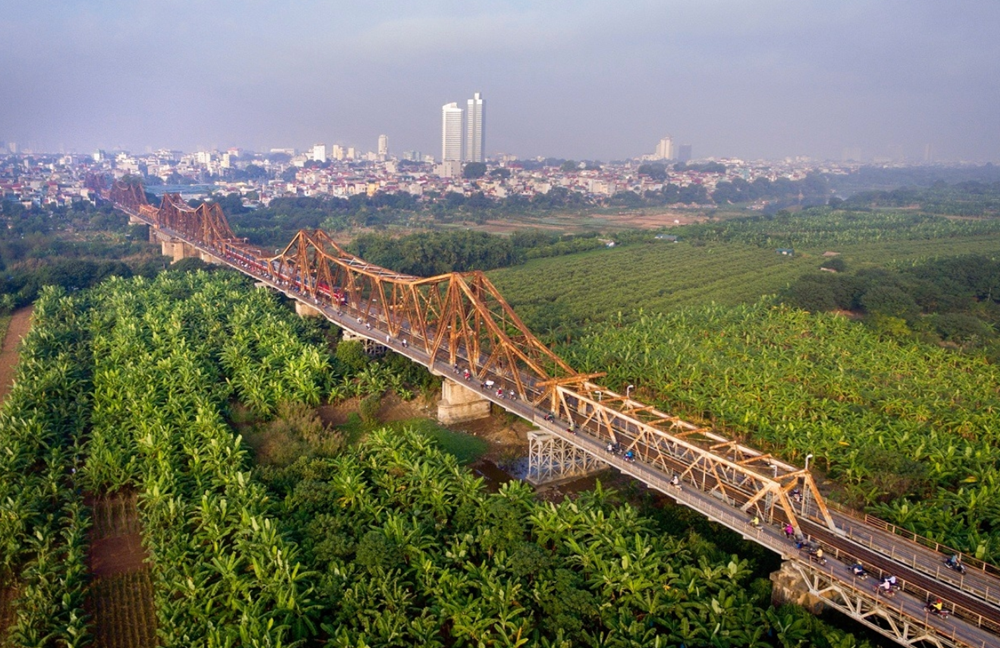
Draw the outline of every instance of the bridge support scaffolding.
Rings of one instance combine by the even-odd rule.
[[[452,380],[445,379],[442,386],[442,397],[439,403],[437,417],[442,424],[450,424],[488,417],[490,413],[490,401],[478,393]]]
[[[583,450],[563,440],[553,433],[539,430],[528,431],[529,449],[529,461],[526,479],[529,483],[536,485],[584,476],[601,471],[608,467],[605,463]]]

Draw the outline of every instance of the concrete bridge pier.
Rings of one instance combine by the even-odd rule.
[[[438,405],[437,419],[445,425],[488,417],[490,413],[490,401],[475,391],[461,384],[446,378],[442,386],[442,398]]]
[[[170,239],[161,239],[161,251],[164,256],[171,257],[173,263],[181,260],[185,258],[194,257],[201,258],[202,255],[196,248],[180,239],[168,238]]]
[[[793,604],[804,608],[813,614],[819,614],[826,606],[824,599],[811,592],[810,588],[796,562],[785,560],[778,571],[771,573],[770,578],[772,585],[772,604],[776,607],[786,604]]]
[[[199,251],[198,256],[202,261],[206,263],[215,265],[219,265],[224,264],[222,260],[215,256],[206,252]]]

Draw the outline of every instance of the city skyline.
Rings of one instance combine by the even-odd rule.
[[[208,7],[185,0],[164,5],[110,0],[28,3],[0,0],[0,86],[8,90],[0,110],[0,139],[39,151],[168,148],[186,150],[238,147],[260,150],[340,140],[368,150],[382,133],[390,133],[398,150],[434,151],[435,113],[443,97],[467,97],[471,87],[490,97],[490,153],[606,160],[646,156],[665,131],[677,142],[694,142],[699,157],[841,159],[847,150],[869,158],[923,159],[985,161],[1000,158],[1000,122],[994,114],[1000,95],[1000,47],[990,27],[1000,23],[1000,4],[982,0],[819,3],[770,0],[751,4],[723,0],[703,3],[659,2],[561,1],[535,6],[507,0],[482,7],[447,1],[419,4],[381,2],[377,8],[309,2],[276,13],[268,3],[217,2]]]

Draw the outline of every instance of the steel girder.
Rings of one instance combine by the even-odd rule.
[[[799,523],[800,512],[790,494],[796,489],[809,493],[816,508],[816,520],[836,533],[837,529],[811,474],[740,443],[727,439],[711,429],[700,427],[616,393],[585,379],[573,384],[550,383],[538,402],[548,401],[550,409],[556,416],[567,419],[601,440],[620,445],[623,451],[632,451],[635,458],[668,474],[677,474],[679,478],[747,512],[759,512],[771,522],[790,523],[798,534],[802,533]]]
[[[536,383],[576,374],[573,370],[534,336],[482,272],[452,273],[429,278],[415,277],[376,266],[344,251],[323,231],[300,231],[286,248],[266,262],[291,288],[317,302],[329,303],[338,309],[345,307],[363,320],[379,324],[393,337],[405,339],[428,354],[430,364],[442,362],[467,368],[477,380],[500,376],[513,382],[521,398],[532,396]]]
[[[108,199],[115,204],[125,207],[127,211],[134,212],[139,212],[141,207],[148,204],[143,186],[136,182],[125,183],[117,180],[108,191]]]

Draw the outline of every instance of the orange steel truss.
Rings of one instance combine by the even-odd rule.
[[[750,516],[757,514],[771,523],[790,524],[800,533],[799,517],[804,506],[796,506],[791,494],[796,491],[801,501],[803,491],[808,492],[809,505],[817,510],[809,515],[833,531],[836,526],[811,474],[738,442],[728,439],[709,428],[700,427],[610,390],[581,376],[580,381],[551,381],[539,402],[548,403],[551,412],[604,441],[618,446],[622,452],[632,452],[635,459],[668,475],[677,475],[679,480],[746,512]]]
[[[374,338],[384,336],[406,342],[407,355],[431,368],[440,363],[467,370],[477,382],[509,386],[519,400],[549,412],[603,443],[618,444],[642,462],[681,479],[750,514],[761,514],[770,520],[790,523],[800,532],[799,515],[790,493],[800,488],[809,494],[815,519],[832,530],[836,528],[810,474],[742,444],[621,395],[590,381],[604,374],[579,374],[535,337],[485,275],[478,271],[419,278],[379,267],[345,251],[323,231],[300,231],[285,248],[273,256],[235,236],[218,204],[208,202],[194,209],[175,194],[165,194],[158,210],[148,205],[141,185],[116,182],[101,193],[125,211],[166,233],[199,247],[245,273],[268,281],[301,301],[357,321]]]

